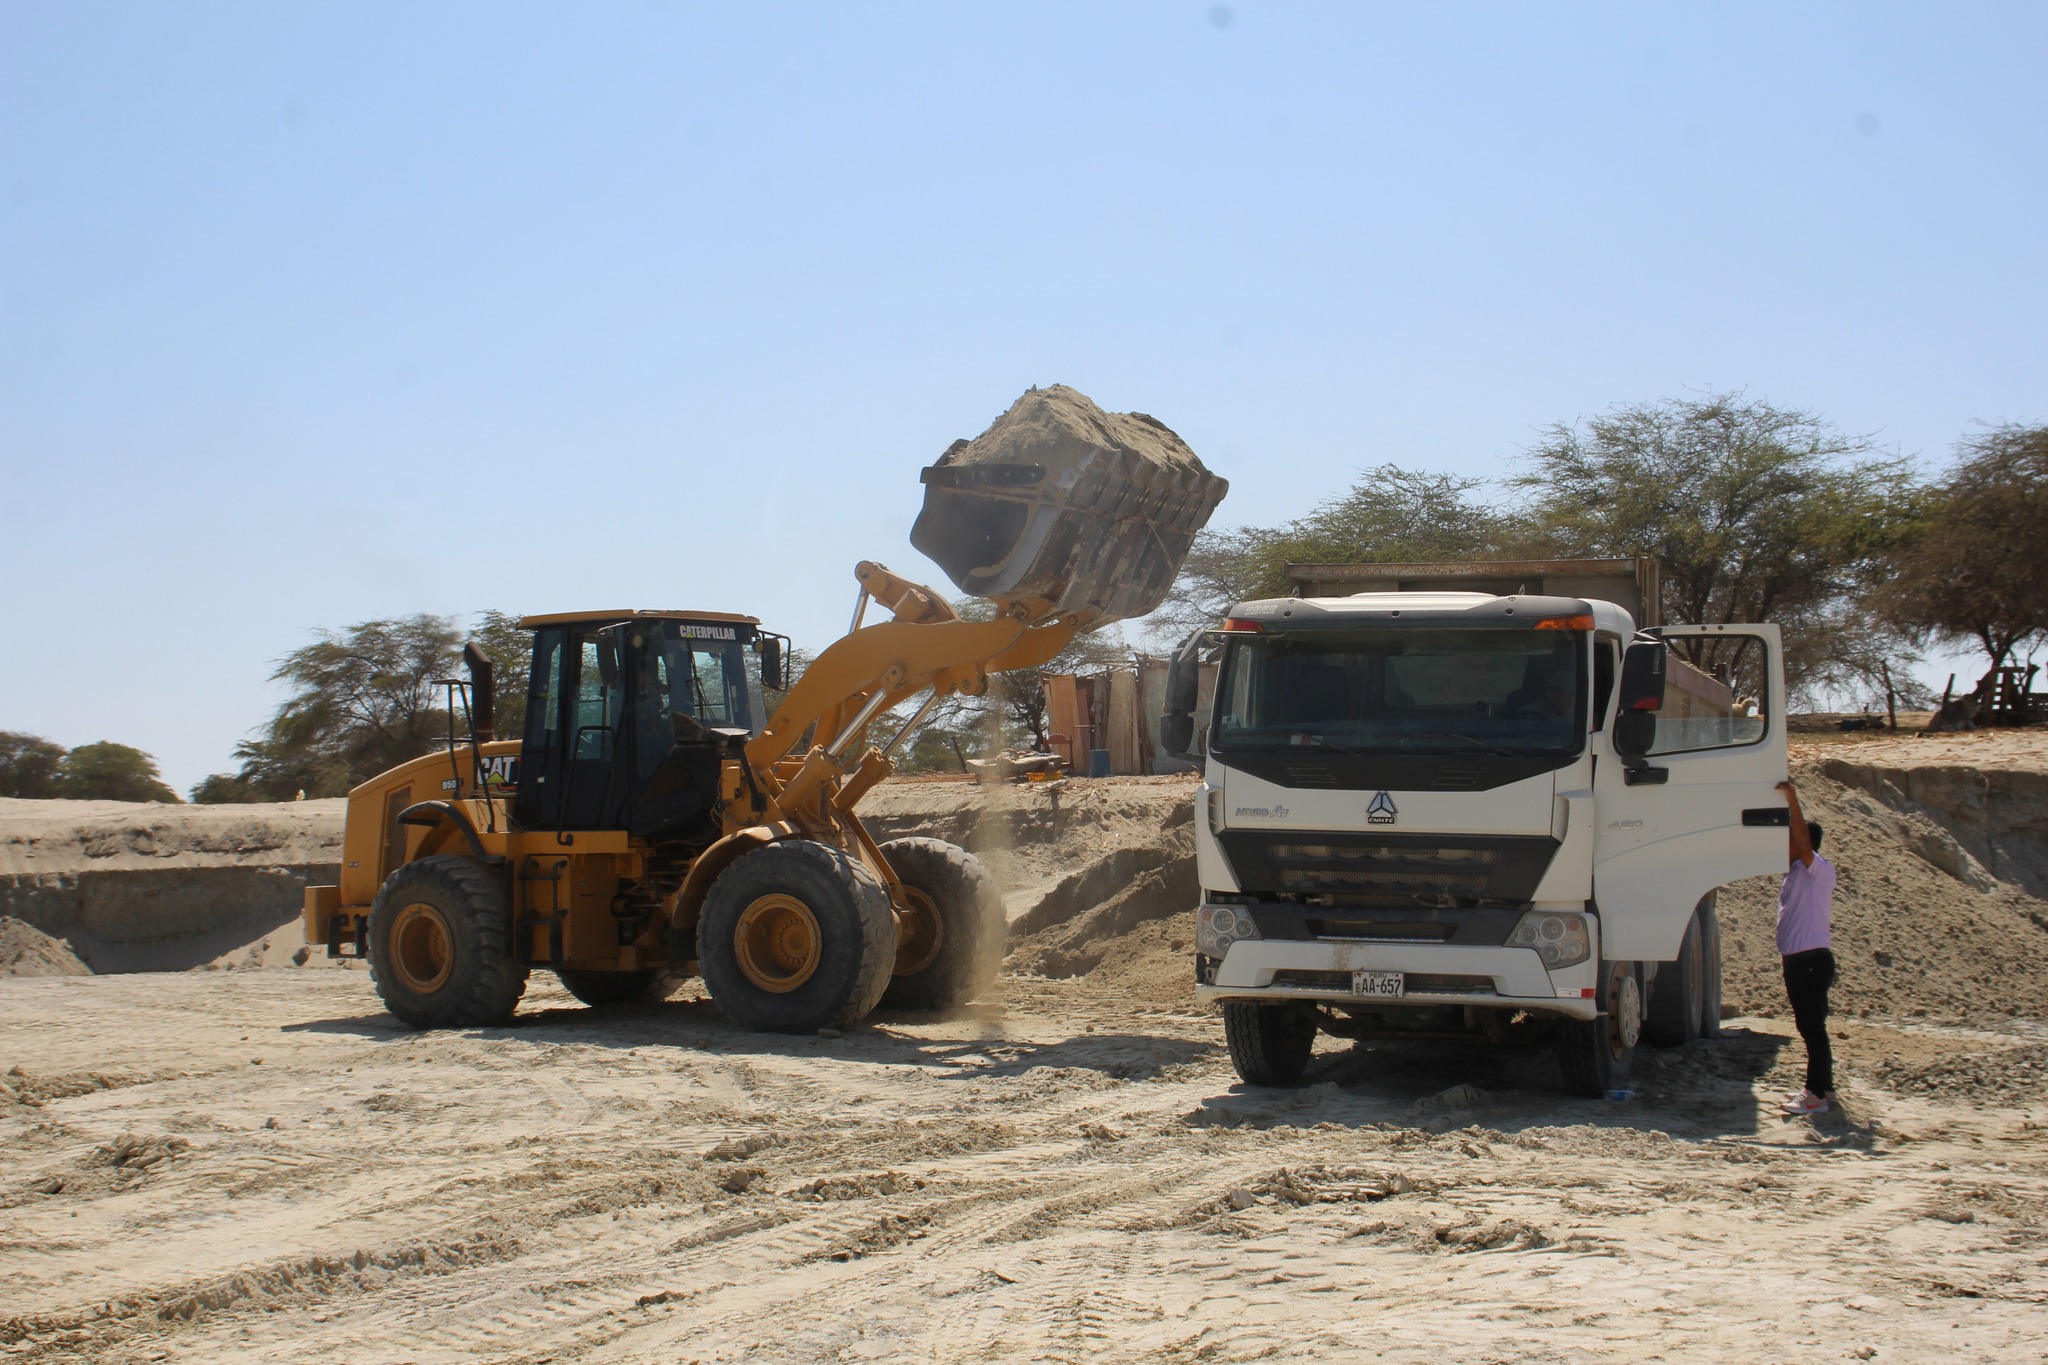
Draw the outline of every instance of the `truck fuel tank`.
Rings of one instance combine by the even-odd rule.
[[[1175,432],[1145,413],[1110,413],[1068,386],[1055,385],[1026,392],[978,438],[958,441],[921,474],[925,501],[909,537],[966,594],[1024,604],[1034,618],[1069,615],[1083,628],[1147,614],[1162,602],[1199,531],[1227,491],[1227,481],[1211,473]]]

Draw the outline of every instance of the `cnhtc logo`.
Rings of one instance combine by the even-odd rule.
[[[1377,793],[1368,806],[1367,814],[1368,824],[1394,824],[1398,811],[1386,790]]]

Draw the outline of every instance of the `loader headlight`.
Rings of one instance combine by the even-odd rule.
[[[1204,955],[1220,959],[1235,941],[1260,938],[1259,930],[1248,908],[1204,903],[1199,907],[1196,940],[1197,949]]]
[[[1529,911],[1521,917],[1507,941],[1509,946],[1532,948],[1538,952],[1546,969],[1558,969],[1586,961],[1591,955],[1591,942],[1583,914]]]

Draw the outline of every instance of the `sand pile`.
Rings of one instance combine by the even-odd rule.
[[[334,800],[249,805],[173,806],[148,803],[6,800],[0,800],[0,911],[63,940],[96,972],[175,970],[205,966],[282,965],[300,945],[296,923],[304,885],[331,882],[337,877],[345,802]]]
[[[2029,823],[2048,819],[2048,800],[1999,790],[2012,785],[2048,787],[2048,774],[1960,768],[1947,761],[1915,768],[1861,762],[1847,746],[1795,751],[1794,773],[1809,815],[1825,826],[1824,851],[1839,871],[1833,943],[1841,974],[1831,998],[1836,1012],[1870,1017],[1909,1016],[1967,1021],[1993,1016],[2048,1017],[2048,903],[2030,891],[2033,867],[2048,845],[2031,841]],[[1781,1015],[1787,1011],[1774,936],[1777,878],[1754,878],[1734,885],[1722,895],[1725,1001],[1743,1013]],[[1947,797],[1975,794],[1973,802],[1932,804],[1915,800],[1909,793]]]
[[[1843,972],[1833,999],[1838,1014],[1973,1021],[1993,1016],[2048,1017],[2048,904],[2035,889],[2048,862],[2048,765],[2034,751],[2042,737],[2025,734],[1965,736],[1918,745],[1906,738],[1798,744],[1793,765],[1809,813],[1827,827],[1826,850],[1840,870],[1834,941]],[[1015,973],[1056,977],[1084,974],[1162,1004],[1189,998],[1192,909],[1198,894],[1192,867],[1192,779],[1179,776],[1068,783],[1058,795],[1030,786],[978,787],[968,784],[883,784],[865,808],[889,834],[928,833],[981,851],[1009,890],[1012,930],[1008,968]],[[1726,1002],[1739,1013],[1777,1015],[1786,1010],[1774,935],[1776,877],[1740,882],[1722,893]]]
[[[68,944],[43,933],[32,925],[10,917],[0,916],[0,977],[91,976],[91,970],[72,951]]]

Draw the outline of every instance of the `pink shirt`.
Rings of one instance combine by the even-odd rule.
[[[1815,853],[1811,868],[1794,859],[1781,886],[1777,927],[1777,942],[1780,953],[1786,955],[1831,946],[1831,903],[1836,884],[1836,870],[1827,859]]]

